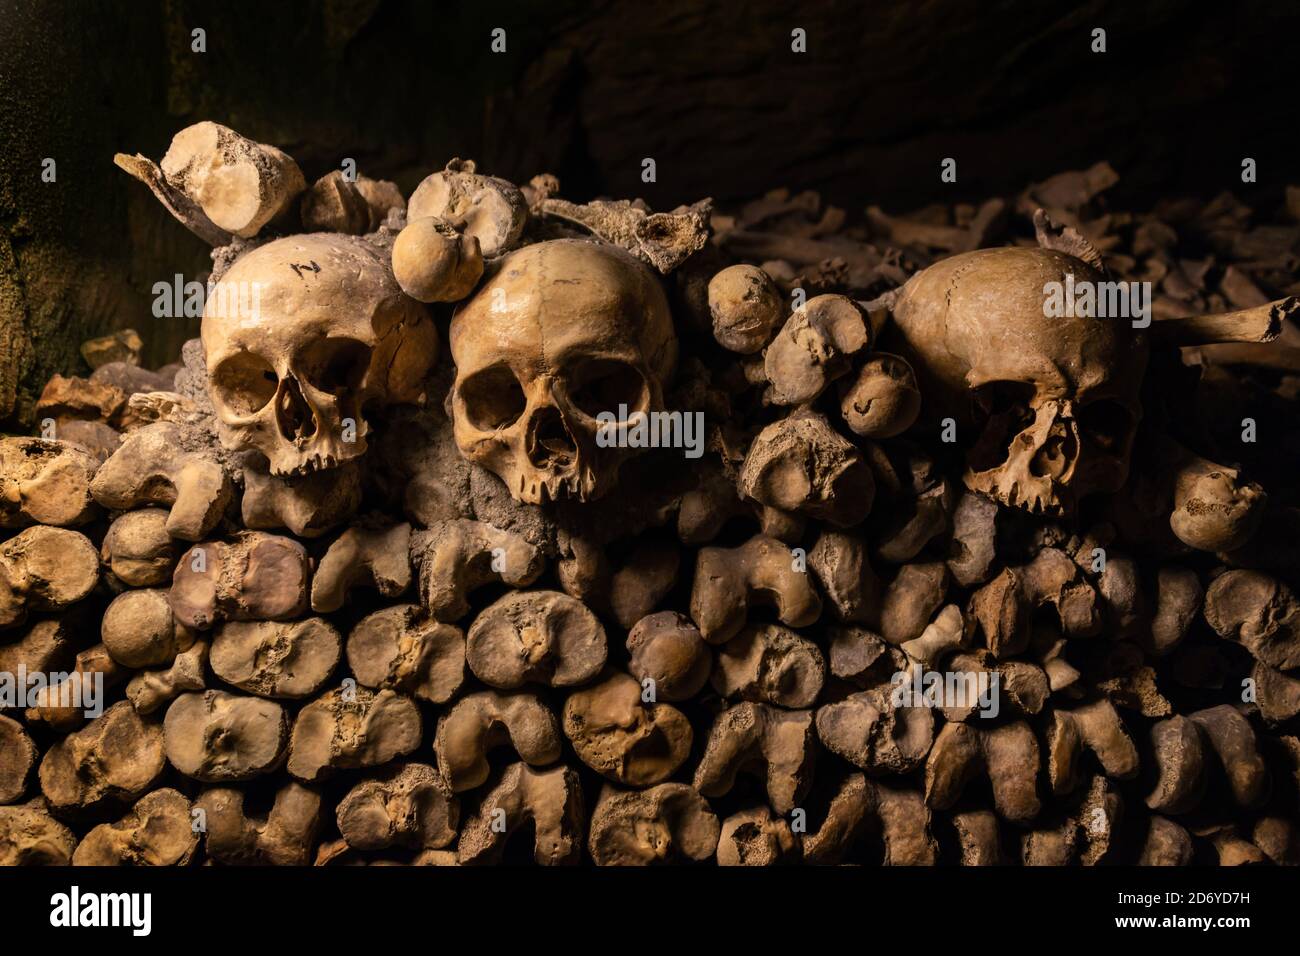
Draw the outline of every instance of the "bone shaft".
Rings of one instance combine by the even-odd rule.
[[[1231,312],[1161,320],[1153,325],[1152,332],[1162,340],[1182,346],[1191,346],[1233,342],[1260,343],[1273,341],[1280,334],[1282,320],[1300,315],[1300,299],[1289,297],[1258,306]]]

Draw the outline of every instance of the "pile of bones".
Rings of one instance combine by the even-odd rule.
[[[518,187],[455,159],[404,199],[394,184],[333,171],[310,186],[291,157],[208,121],[180,131],[161,162],[120,154],[116,161],[214,250],[201,331],[170,368],[142,369],[126,335],[88,344],[89,378],[55,376],[36,406],[39,436],[0,439],[0,675],[59,675],[0,716],[0,862],[7,864],[894,864],[1296,863],[1300,635],[1296,304],[1300,195],[1266,218],[1233,199],[1167,201],[1140,215],[1109,208],[1110,166],[1057,175],[1011,197],[892,216],[873,206],[857,225],[813,194],[778,191],[724,213],[705,201],[660,214],[638,201],[567,202],[549,174]],[[1117,281],[1150,283],[1149,320],[1047,315],[1047,287]],[[98,717],[66,693],[74,681],[105,688]]]

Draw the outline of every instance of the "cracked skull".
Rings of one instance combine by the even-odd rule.
[[[382,256],[360,238],[331,234],[290,236],[259,247],[241,256],[209,293],[201,331],[207,366],[209,390],[217,413],[222,443],[231,450],[255,449],[266,455],[272,475],[292,476],[331,468],[365,453],[368,427],[362,416],[363,408],[417,400],[437,352],[437,332],[424,306],[403,294]]]
[[[975,251],[940,261],[906,283],[893,307],[893,345],[917,370],[930,417],[951,416],[976,439],[968,445],[965,485],[1006,505],[1044,514],[1067,514],[1086,494],[1119,490],[1127,478],[1132,443],[1141,412],[1138,395],[1147,360],[1146,336],[1126,317],[1048,316],[1045,303],[1051,283],[1104,283],[1102,274],[1083,261],[1060,252],[1038,248],[1002,248]]]
[[[506,256],[496,274],[454,315],[449,336],[457,373],[451,399],[455,439],[463,455],[499,475],[516,499],[535,504],[570,497],[585,501],[603,496],[617,479],[617,469],[629,453],[617,436],[637,414],[663,410],[663,388],[676,363],[677,343],[666,298],[656,278],[634,258],[611,245],[565,238],[527,246]],[[604,436],[615,440],[597,443],[601,413],[615,417]]]

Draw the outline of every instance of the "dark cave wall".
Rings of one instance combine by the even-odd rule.
[[[0,0],[0,316],[0,421],[21,422],[51,372],[85,372],[77,348],[82,339],[128,325],[143,333],[151,366],[171,360],[198,320],[152,318],[150,288],[178,271],[191,278],[207,270],[206,248],[166,215],[147,190],[112,166],[117,150],[160,157],[175,130],[201,119],[213,119],[292,153],[312,180],[350,155],[367,175],[395,179],[406,193],[451,156],[474,157],[484,170],[521,181],[542,170],[558,174],[570,198],[641,195],[657,209],[700,198],[738,199],[782,185],[814,189],[856,215],[869,201],[898,212],[934,200],[1012,192],[1030,181],[1106,158],[1122,173],[1118,196],[1252,188],[1278,196],[1296,164],[1291,54],[1296,4],[1144,2],[1045,3],[1040,0],[794,3],[593,2],[435,3],[394,0],[326,0],[322,3],[62,0]],[[1236,175],[1243,155],[1260,161],[1260,183],[1244,188]],[[958,158],[958,183],[939,183],[939,158]],[[47,155],[58,161],[58,183],[41,183],[40,161]],[[508,53],[489,53],[489,30],[507,29]],[[1108,29],[1108,53],[1088,50],[1093,26]],[[807,30],[809,53],[790,52],[790,30]],[[655,157],[659,182],[641,183],[641,159]],[[207,53],[190,52],[190,29],[207,30]]]

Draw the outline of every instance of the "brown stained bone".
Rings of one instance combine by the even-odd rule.
[[[562,765],[548,770],[536,770],[523,763],[516,763],[507,768],[494,788],[486,795],[477,812],[463,826],[457,846],[457,860],[460,865],[483,865],[498,862],[512,833],[531,822],[534,833],[534,861],[540,865],[574,865],[580,860],[585,819],[581,787],[576,772]]]
[[[409,221],[399,234],[392,248],[392,264],[395,278],[404,291],[414,299],[426,303],[459,301],[469,295],[483,274],[484,264],[477,237],[462,233],[446,220],[433,215]]]
[[[1145,841],[1137,863],[1142,866],[1185,866],[1191,862],[1194,850],[1191,835],[1181,825],[1162,816],[1151,815]]]
[[[290,538],[258,532],[237,532],[231,542],[213,541],[195,545],[181,557],[174,574],[169,599],[177,620],[193,630],[207,630],[226,620],[288,620],[306,611],[308,600],[309,560],[303,546]]]
[[[365,780],[353,787],[339,803],[336,814],[339,831],[350,847],[359,850],[377,850],[395,846],[405,846],[420,849],[434,849],[446,847],[455,841],[459,819],[459,805],[447,784],[433,767],[416,763],[404,763],[393,766],[376,778]]]
[[[689,755],[693,738],[691,726],[685,716],[672,705],[644,700],[641,683],[627,674],[614,673],[598,684],[570,693],[563,710],[563,731],[582,762],[614,782],[640,788],[662,783],[674,774]]]
[[[176,622],[167,599],[167,592],[160,589],[136,589],[124,592],[112,601],[104,611],[101,626],[101,638],[109,653],[117,663],[132,669],[150,668],[170,665],[177,653],[192,644],[193,635]]]
[[[996,551],[998,504],[982,495],[965,490],[958,499],[952,517],[952,530],[947,563],[954,582],[963,588],[985,583],[993,573],[996,565]]]
[[[375,692],[357,687],[332,690],[299,711],[292,730],[287,767],[290,774],[303,782],[312,783],[338,770],[379,766],[397,757],[413,752],[419,746],[422,730],[420,711],[412,700],[386,689]]]
[[[98,465],[96,459],[75,444],[31,438],[8,437],[0,439],[0,528],[19,528],[34,524],[65,527],[85,524],[96,516],[99,508],[90,494],[90,485]]]
[[[371,212],[369,205],[355,182],[346,179],[341,169],[336,169],[321,177],[300,196],[300,216],[305,232],[335,232],[359,235],[369,231]]]
[[[1093,754],[1108,777],[1121,780],[1134,778],[1139,770],[1139,753],[1114,706],[1107,700],[1103,699],[1070,708],[1053,710],[1046,734],[1048,780],[1053,793],[1059,795],[1073,792],[1081,785],[1083,752],[1087,750]]]
[[[168,667],[164,669],[138,671],[130,679],[124,691],[138,713],[145,715],[153,713],[183,693],[206,689],[206,670],[209,648],[207,642],[196,640],[185,650],[178,653]]]
[[[69,734],[47,750],[40,765],[39,774],[42,792],[53,811],[93,811],[105,805],[129,803],[147,792],[163,771],[165,765],[163,731],[159,722],[141,720],[129,702],[119,701],[83,729]]]
[[[99,559],[93,544],[82,533],[37,524],[0,544],[0,630],[23,624],[30,612],[59,610],[84,599],[94,588],[99,579]]]
[[[578,601],[559,592],[543,590],[508,594],[481,612],[470,627],[467,637],[466,658],[470,668],[480,680],[497,689],[515,689],[527,683],[539,683],[554,687],[574,686],[589,682],[604,666],[607,648],[604,628],[592,613]]]
[[[17,674],[21,666],[30,673],[64,671],[71,663],[74,656],[75,646],[80,640],[80,623],[74,615],[66,615],[59,618],[49,618],[37,621],[28,627],[22,638],[0,646],[0,673]]]
[[[71,864],[78,841],[72,830],[51,816],[44,800],[37,798],[23,805],[13,806],[0,806],[0,866],[67,866]]]
[[[943,607],[917,638],[902,644],[901,649],[910,659],[932,669],[942,663],[948,655],[965,646],[965,622],[960,608],[951,604]]]
[[[705,749],[695,772],[695,788],[706,797],[724,796],[733,789],[738,772],[751,773],[764,780],[770,805],[779,813],[788,814],[811,787],[816,748],[812,711],[784,711],[764,704],[744,702],[718,715],[710,732]]]
[[[1224,343],[1267,343],[1277,339],[1285,323],[1300,318],[1300,299],[1291,296],[1286,298],[1227,313],[1168,318],[1153,323],[1151,330],[1153,337],[1160,342],[1181,346],[1200,346]]]
[[[879,833],[884,847],[883,865],[918,866],[935,865],[939,849],[931,834],[931,814],[920,792],[865,778],[862,774],[851,774],[840,786],[818,831],[803,839],[803,859],[813,865],[834,865],[840,862],[860,836],[873,830]]]
[[[394,525],[373,527],[358,525],[348,529],[333,542],[317,566],[312,581],[311,608],[319,613],[333,612],[343,607],[352,588],[362,586],[372,586],[385,598],[398,597],[409,587],[411,581],[410,544],[410,524],[400,523]]]
[[[342,641],[336,629],[324,619],[314,617],[290,622],[256,621],[232,621],[222,624],[217,630],[211,644],[210,660],[213,673],[223,681],[248,693],[267,698],[301,699],[312,696],[320,691],[333,673],[341,657]]]
[[[1190,547],[1208,551],[1232,551],[1245,546],[1258,530],[1263,520],[1268,496],[1258,484],[1244,480],[1238,469],[1217,464],[1185,451],[1168,464],[1173,474],[1173,510],[1168,522],[1177,538]]]
[[[170,582],[179,551],[174,539],[166,530],[168,512],[159,508],[144,508],[122,514],[113,521],[104,537],[100,552],[100,556],[107,576],[112,580],[131,587],[154,587]]]
[[[82,727],[86,720],[87,688],[94,686],[94,682],[102,679],[105,689],[113,688],[125,679],[128,671],[114,661],[102,642],[76,654],[73,668],[66,678],[39,691],[36,697],[36,705],[27,709],[24,716],[29,725],[44,725],[65,733]],[[80,704],[77,697],[79,683],[81,696]]]
[[[904,564],[885,591],[880,612],[881,635],[892,645],[899,646],[920,637],[935,613],[945,600],[949,581],[947,567],[941,562]]]
[[[233,484],[224,467],[203,450],[186,440],[182,426],[163,420],[131,432],[120,447],[99,469],[91,485],[91,493],[101,506],[115,510],[128,510],[148,503],[170,508],[166,528],[170,536],[196,542],[213,530],[233,499]]]
[[[543,215],[578,224],[603,239],[628,251],[664,275],[670,274],[693,254],[703,248],[708,239],[708,222],[712,200],[701,200],[688,207],[680,206],[669,213],[653,213],[642,203],[623,200],[597,200],[581,205],[555,197],[548,197],[538,202],[537,209]]]
[[[251,141],[230,129],[211,122],[202,122],[186,128],[176,134],[160,165],[168,182],[198,204],[215,226],[245,239],[257,234],[262,226],[281,215],[306,184],[295,162],[278,149]]]
[[[896,706],[893,700],[893,684],[883,684],[851,695],[843,700],[821,706],[816,712],[817,737],[826,748],[856,766],[873,774],[906,774],[921,766],[930,750],[934,737],[934,720],[929,708],[922,706]]]
[[[777,624],[750,623],[717,651],[711,681],[715,690],[724,697],[777,705],[785,708],[798,709],[811,707],[821,691],[825,678],[826,667],[820,648],[795,632]]]
[[[800,840],[792,831],[789,823],[782,818],[773,818],[770,807],[760,806],[734,813],[722,822],[716,855],[719,866],[768,866],[797,862],[800,855]]]
[[[0,716],[0,804],[11,804],[21,799],[26,791],[31,772],[36,765],[39,754],[34,743],[19,723],[7,717]]]
[[[877,352],[867,356],[852,380],[844,379],[845,384],[840,390],[840,409],[846,424],[858,436],[875,439],[891,438],[901,434],[912,426],[920,413],[922,398],[914,372],[903,358],[882,352]]]
[[[1300,678],[1293,677],[1257,661],[1251,671],[1251,678],[1254,682],[1256,699],[1261,715],[1268,724],[1280,724],[1300,714]]]
[[[997,814],[987,810],[968,810],[952,813],[952,821],[959,845],[961,864],[965,866],[991,866],[1004,865],[1006,861],[1002,848]]]
[[[816,296],[794,311],[764,352],[764,371],[770,386],[765,395],[766,400],[776,405],[791,406],[812,402],[831,382],[849,373],[853,356],[870,346],[872,337],[870,327],[859,305],[849,297],[831,294]]]
[[[91,830],[79,844],[72,858],[73,866],[184,866],[190,863],[198,846],[199,834],[193,829],[190,800],[174,789],[165,788],[151,792],[136,802],[128,813],[114,823],[100,825]]]
[[[431,175],[422,181],[410,197],[407,208],[407,222],[412,223],[428,217],[437,217],[447,221],[467,236],[477,240],[482,257],[490,259],[501,256],[517,244],[528,214],[527,204],[517,188],[503,179],[477,174],[475,162],[452,159],[443,171]]]
[[[1260,571],[1231,570],[1217,577],[1206,592],[1204,610],[1206,620],[1220,637],[1239,642],[1259,661],[1279,670],[1294,670],[1300,667],[1300,602],[1286,583]]]
[[[770,341],[780,321],[784,306],[780,291],[763,270],[751,265],[732,265],[718,272],[709,280],[707,287],[707,304],[714,338],[726,350],[746,355],[758,352]]]
[[[588,851],[597,866],[647,865],[705,861],[713,856],[719,844],[720,825],[708,802],[692,787],[679,783],[666,783],[640,791],[621,791],[607,784],[602,790],[592,815],[588,840]]]
[[[881,585],[871,566],[865,538],[829,529],[822,531],[807,555],[807,566],[813,571],[832,612],[839,621],[871,624],[879,618]]]
[[[184,775],[204,782],[221,783],[245,781],[277,769],[282,762],[288,745],[290,718],[280,705],[265,699],[235,695],[224,691],[209,690],[181,695],[169,705],[164,722],[164,737],[168,761]]]
[[[463,684],[465,667],[465,638],[459,629],[450,625],[427,620],[416,605],[396,605],[373,613],[359,621],[348,637],[346,652],[349,667],[360,684],[375,689],[387,688],[436,704],[447,703]]]
[[[272,808],[266,818],[249,818],[244,811],[244,792],[231,788],[214,788],[203,791],[195,802],[195,808],[203,810],[206,854],[219,862],[232,865],[258,865],[303,866],[310,862],[321,820],[321,799],[319,793],[291,780],[277,791]]]
[[[269,474],[264,465],[245,464],[242,469],[244,489],[241,501],[241,516],[245,527],[251,530],[269,530],[285,528],[298,537],[317,538],[346,521],[356,512],[361,502],[361,468],[354,462],[347,462],[334,469],[297,476],[279,477]]]
[[[801,409],[764,429],[751,445],[738,477],[738,488],[742,496],[781,511],[794,512],[825,521],[835,527],[848,527],[861,521],[871,509],[874,495],[874,483],[870,471],[857,448],[835,432],[823,416],[809,409]]]
[[[736,635],[745,624],[751,604],[774,604],[781,623],[794,627],[803,627],[816,621],[821,612],[821,600],[804,571],[796,570],[796,560],[787,547],[770,537],[756,536],[737,549],[710,547],[701,549],[698,555],[689,610],[704,640],[712,644],[724,643]]]
[[[560,726],[555,716],[536,696],[526,693],[499,694],[493,691],[483,691],[465,696],[439,719],[435,743],[440,772],[454,793],[471,790],[486,782],[490,774],[487,752],[496,747],[508,744],[524,762],[534,766],[546,766],[559,759],[561,752]]]
[[[499,529],[484,521],[457,519],[438,522],[411,537],[411,550],[417,570],[421,601],[433,617],[442,621],[458,621],[470,611],[469,594],[481,586],[498,581],[515,588],[527,587],[539,577],[545,566],[544,554],[520,534]]]
[[[707,683],[712,663],[707,645],[703,640],[698,629],[685,616],[673,611],[665,611],[649,615],[636,622],[629,631],[626,644],[630,657],[628,666],[630,673],[646,687],[652,688],[656,699],[679,702],[693,697]]]
[[[1032,729],[1023,720],[987,729],[967,723],[947,723],[936,737],[927,761],[925,776],[926,804],[936,810],[947,810],[955,804],[973,776],[981,771],[988,775],[998,815],[1013,823],[1024,824],[1038,816],[1041,806],[1037,793],[1036,781],[1039,764],[1039,748]]]

